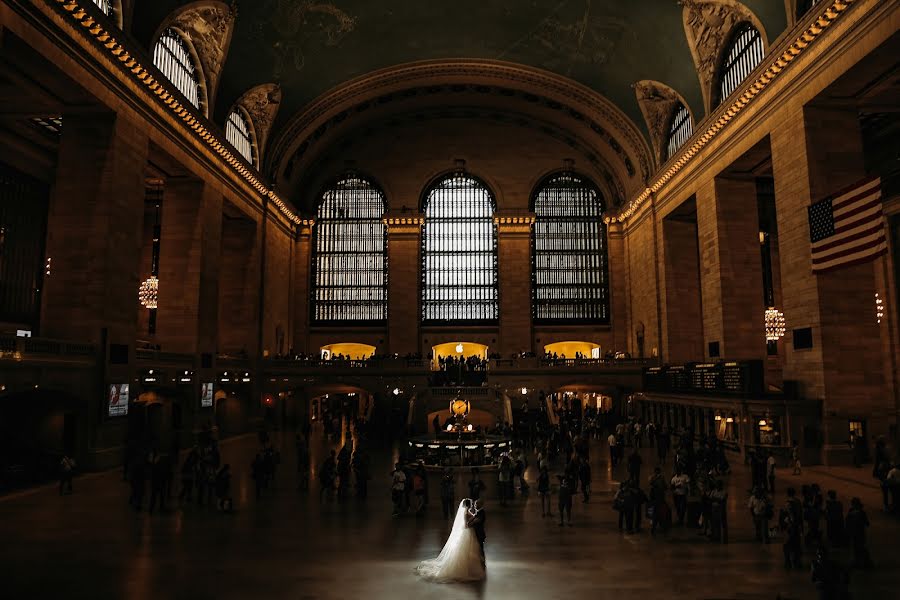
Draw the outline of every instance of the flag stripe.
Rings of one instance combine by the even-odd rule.
[[[846,248],[839,252],[826,256],[813,259],[813,271],[817,267],[839,260],[844,259],[858,253],[867,251],[877,247],[885,243],[886,239],[883,235],[874,237],[863,244],[858,245],[851,248]]]
[[[847,187],[831,196],[835,204],[839,204],[854,196],[867,193],[874,188],[880,190],[880,178],[876,177],[867,179]]]
[[[832,237],[825,240],[822,242],[829,242],[815,247],[816,254],[827,254],[832,250],[837,247],[845,246],[851,242],[861,242],[862,239],[876,234],[883,233],[883,226],[879,223],[873,224],[869,221],[865,225],[860,227],[836,240]]]
[[[811,260],[813,272],[820,273],[872,259],[886,250],[886,238],[881,197],[881,179],[876,177],[867,179],[846,188],[828,198],[809,207],[808,213],[811,243]]]
[[[842,205],[840,209],[833,209],[833,213],[836,221],[846,218],[869,207],[875,206],[880,203],[881,195],[880,193],[876,194],[870,194],[850,203]]]
[[[885,253],[887,248],[886,242],[869,250],[825,264],[813,268],[813,272],[819,274],[846,267],[862,264],[870,261]]]

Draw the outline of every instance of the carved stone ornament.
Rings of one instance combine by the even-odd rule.
[[[750,22],[758,29],[765,40],[765,35],[761,24],[752,12],[743,5],[733,0],[680,0],[683,10],[683,21],[688,43],[691,50],[700,82],[705,106],[707,113],[712,109],[712,93],[721,54],[723,48],[736,25],[742,22]]]
[[[235,9],[221,2],[210,2],[202,1],[187,5],[172,17],[169,25],[178,29],[189,38],[198,56],[205,77],[209,107],[214,106],[218,80],[224,67],[233,31],[236,14]]]
[[[651,80],[643,80],[635,83],[634,88],[637,100],[647,125],[654,154],[659,164],[665,161],[665,148],[668,138],[668,132],[669,124],[676,106],[684,100],[671,88],[659,82]]]
[[[256,136],[257,153],[261,165],[267,140],[281,104],[282,96],[282,91],[279,85],[272,83],[257,86],[245,92],[237,102],[250,116]]]

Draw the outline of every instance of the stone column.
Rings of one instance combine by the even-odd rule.
[[[504,357],[516,352],[533,350],[532,345],[531,236],[535,217],[530,213],[513,213],[506,211],[497,213],[494,219],[498,229],[499,334],[499,346],[496,350]]]
[[[667,363],[679,364],[699,360],[704,357],[703,319],[700,288],[700,274],[697,229],[696,221],[667,218],[662,221],[662,251],[664,279],[661,291],[664,295],[661,305],[663,324],[663,358]]]
[[[733,179],[718,177],[700,186],[697,193],[697,222],[699,242],[703,318],[704,350],[709,358],[709,343],[719,342],[719,357],[736,360],[745,359],[764,359],[766,354],[764,315],[763,283],[759,244],[759,223],[755,181],[751,179]]]
[[[807,207],[865,177],[863,150],[857,112],[809,106],[785,117],[782,126],[773,130],[771,137],[780,251],[780,276],[788,332],[785,347],[784,379],[798,381],[803,397],[823,401],[824,460],[828,463],[850,461],[847,441],[849,434],[848,419],[867,417],[868,436],[886,434],[894,403],[885,394],[882,348],[879,327],[874,316],[875,272],[881,259],[819,275],[812,274]],[[791,330],[809,327],[812,331],[813,348],[799,350],[792,345]]]
[[[610,323],[612,335],[612,347],[602,348],[602,353],[610,350],[623,349],[627,347],[628,333],[628,321],[627,317],[628,303],[625,242],[622,223],[614,222],[607,225],[607,238],[610,304]]]
[[[387,348],[389,353],[396,353],[402,355],[419,351],[419,336],[421,320],[420,268],[421,264],[421,232],[424,219],[421,214],[397,213],[386,215],[385,222],[388,228],[388,258],[389,264]]]
[[[56,176],[48,217],[46,256],[52,259],[52,270],[44,285],[41,330],[44,336],[98,343],[103,339],[103,330],[107,330],[109,343],[133,346],[136,332],[136,314],[148,144],[148,137],[139,127],[124,118],[106,114],[98,115],[79,114],[64,118],[66,123],[61,135]]]
[[[232,217],[225,215],[222,224],[220,278],[218,302],[219,306],[218,324],[219,334],[218,352],[233,354],[243,350],[251,357],[256,356],[258,332],[258,303],[260,279],[260,239],[257,222],[249,217]]]
[[[295,241],[294,272],[294,293],[293,302],[294,308],[293,331],[293,346],[296,352],[310,352],[309,343],[310,301],[310,291],[314,285],[311,281],[312,232],[314,224],[314,219],[304,219],[297,229],[297,237]]]
[[[162,205],[159,275],[160,283],[156,339],[165,351],[193,354],[215,352],[217,343],[218,315],[218,291],[222,227],[222,194],[211,185],[192,178],[179,178],[166,180]]]

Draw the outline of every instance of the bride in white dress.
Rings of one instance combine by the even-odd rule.
[[[466,581],[476,581],[485,579],[485,569],[482,563],[479,543],[475,534],[474,529],[466,526],[471,504],[470,499],[464,499],[460,504],[448,539],[440,553],[436,558],[424,561],[416,567],[416,573],[423,578],[431,582],[442,583]]]

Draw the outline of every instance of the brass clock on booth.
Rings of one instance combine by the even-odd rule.
[[[470,406],[469,401],[457,398],[450,402],[450,412],[454,415],[460,417],[464,417],[468,414]]]

